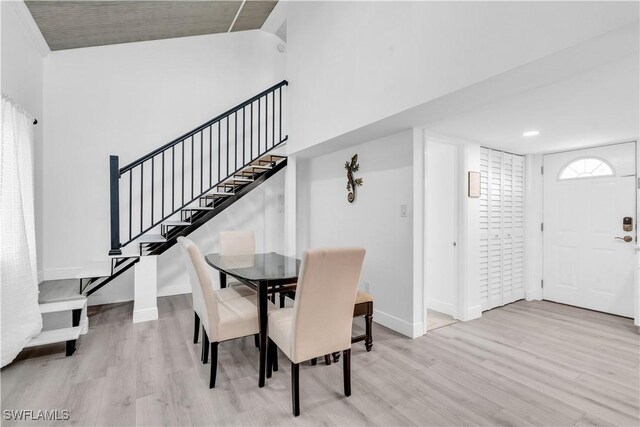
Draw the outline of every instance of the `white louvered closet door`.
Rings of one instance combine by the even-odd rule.
[[[482,309],[486,310],[509,303],[524,297],[523,239],[524,235],[524,164],[522,156],[482,148],[481,153],[480,240],[480,293]]]

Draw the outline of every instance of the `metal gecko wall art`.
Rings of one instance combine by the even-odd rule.
[[[363,178],[354,178],[353,174],[359,170],[359,165],[357,161],[359,155],[355,154],[351,159],[351,161],[345,163],[345,168],[347,172],[347,186],[346,188],[348,192],[347,199],[349,203],[353,203],[356,197],[356,188],[363,185]]]

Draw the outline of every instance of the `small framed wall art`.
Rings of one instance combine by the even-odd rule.
[[[480,172],[474,171],[468,171],[468,198],[479,198],[481,194],[481,177]]]

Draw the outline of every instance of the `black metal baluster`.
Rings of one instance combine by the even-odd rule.
[[[253,159],[253,101],[250,105],[250,157],[252,161]]]
[[[195,198],[194,197],[194,146],[194,137],[192,134],[191,139],[191,199]]]
[[[181,178],[182,184],[182,192],[181,190],[182,196],[182,202],[181,206],[184,206],[184,149],[184,140],[181,141],[182,151],[181,161],[182,163],[182,180]]]
[[[242,129],[243,133],[242,138],[242,165],[244,166],[246,159],[246,148],[245,144],[246,138],[245,139],[246,128],[245,109],[243,106],[242,111]]]
[[[203,131],[200,132],[201,136],[201,150],[200,154],[201,160],[201,166],[200,173],[201,171],[200,190],[200,194],[202,194],[203,190],[203,161],[204,157],[203,148]]]
[[[258,109],[257,114],[258,118],[257,125],[257,157],[260,157],[261,152],[260,143],[261,145],[260,135],[261,115],[261,98],[258,98],[258,103],[257,105]]]
[[[219,121],[218,124],[218,183],[220,182],[221,178],[221,121]]]
[[[152,157],[151,160],[152,162],[151,175],[151,224],[149,225],[153,226],[154,222],[154,217],[153,213],[154,207],[154,163],[155,157]]]
[[[283,141],[282,140],[282,86],[280,86],[278,90],[279,90],[279,142]]]
[[[162,155],[162,177],[161,184],[162,190],[161,194],[162,194],[161,200],[162,204],[161,209],[161,214],[163,220],[164,218],[165,198],[164,194],[165,192],[165,184],[164,186],[165,180],[165,153],[163,150]]]
[[[212,126],[213,125],[209,126],[210,140],[210,149],[209,147],[210,153],[210,169],[209,190],[212,186],[213,172],[212,173],[213,161],[212,141]]]
[[[275,146],[275,90],[271,92],[272,96],[272,147]]]
[[[141,172],[141,193],[140,197],[141,201],[140,208],[140,233],[142,233],[143,229],[143,199],[144,201],[143,194],[143,175],[144,171],[143,166],[144,168],[144,162],[140,164]]]
[[[229,175],[229,117],[227,114],[226,121],[226,158],[227,162],[226,167],[226,173],[228,177]]]
[[[172,205],[171,212],[175,211],[175,145],[171,147],[172,149],[172,188],[171,195]]]
[[[237,113],[238,112],[234,113],[234,163],[235,167],[234,172],[238,169],[238,165],[237,158],[238,154],[237,139],[237,132],[238,128],[237,125]]]
[[[129,188],[129,240],[131,240],[132,236],[132,176],[132,170],[134,169],[130,169],[129,172],[129,179],[130,183]]]

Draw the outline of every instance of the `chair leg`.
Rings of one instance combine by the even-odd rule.
[[[317,364],[317,358],[313,358],[312,360],[311,358],[311,364],[312,366],[316,366]]]
[[[210,383],[209,388],[211,389],[215,387],[216,378],[217,372],[218,347],[219,342],[214,342],[210,344],[211,346],[211,364]]]
[[[333,358],[333,362],[336,363],[338,363],[340,356],[340,352],[334,352],[336,353],[332,353]]]
[[[300,414],[299,386],[299,364],[291,362],[291,374],[292,396],[292,408],[294,416],[299,416]]]
[[[284,308],[285,304],[285,297],[286,297],[284,293],[280,293],[279,296],[280,304],[280,308]]]
[[[209,338],[206,332],[203,327],[203,344],[202,342],[203,355],[202,360],[203,364],[204,364],[208,363],[209,355],[209,344],[210,346]]]
[[[200,325],[200,319],[197,313],[194,310],[194,338],[193,343],[195,344],[198,342]]]
[[[366,321],[365,329],[366,337],[365,342],[365,347],[367,352],[371,351],[373,345],[372,330],[372,313],[368,312],[365,316],[365,323]]]
[[[273,352],[272,361],[273,371],[276,372],[278,371],[278,348],[274,341],[273,346]]]
[[[267,347],[267,359],[266,374],[266,378],[270,378],[272,377],[273,367],[273,347],[275,344],[269,337]]]
[[[260,343],[259,342],[259,334],[254,334],[254,343],[256,348],[259,348]]]
[[[351,349],[343,350],[343,368],[344,388],[344,392],[346,396],[350,396],[351,394],[351,357],[350,359],[351,353]]]
[[[326,366],[327,365],[331,365],[332,361],[331,363],[331,356],[328,354],[324,356]]]

